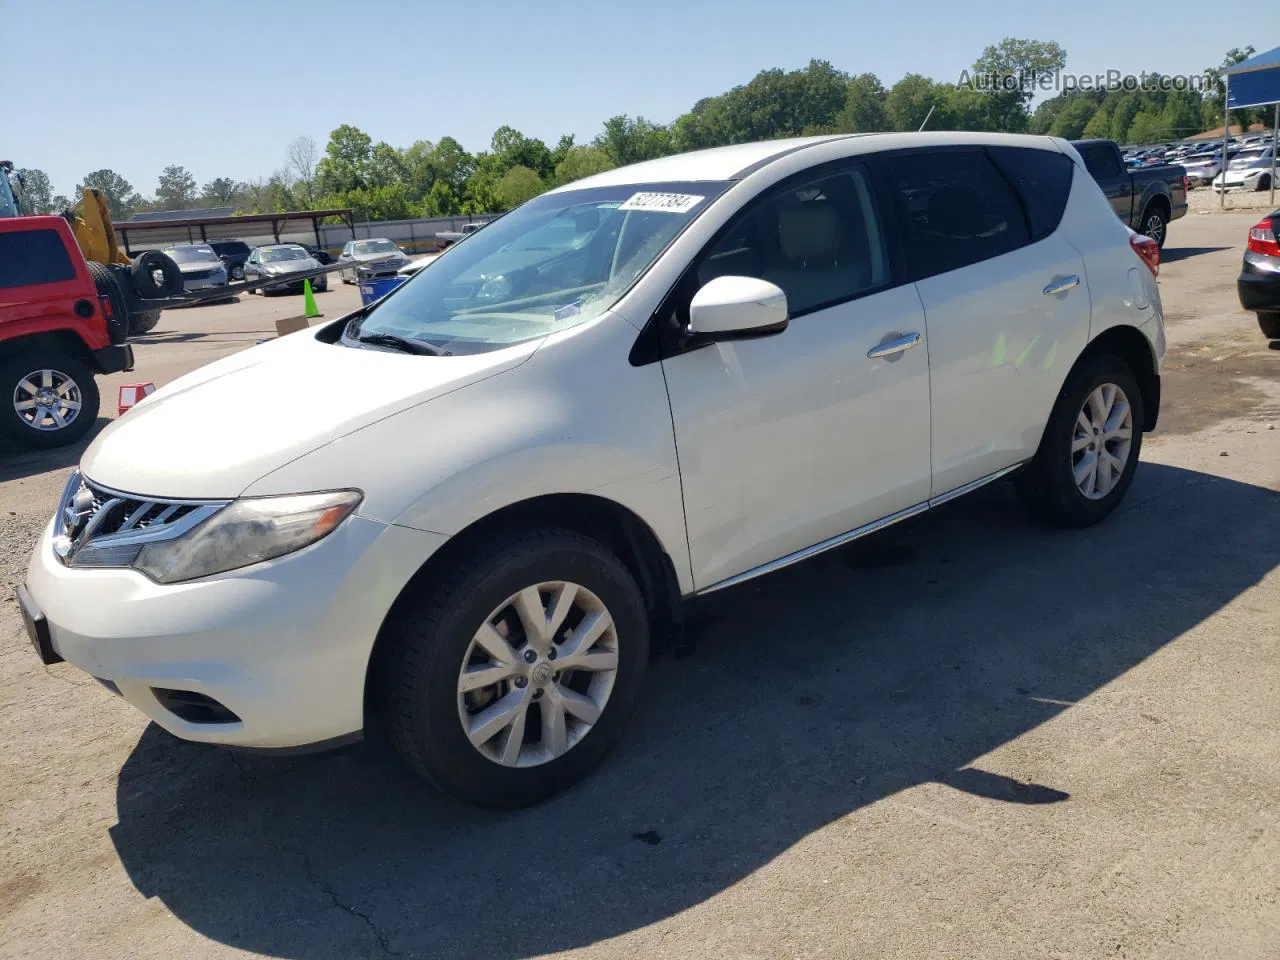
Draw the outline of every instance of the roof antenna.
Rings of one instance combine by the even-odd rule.
[[[936,103],[931,105],[930,109],[927,114],[920,126],[918,132],[922,132],[936,107]]]

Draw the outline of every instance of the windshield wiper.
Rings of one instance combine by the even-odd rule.
[[[356,337],[357,342],[396,349],[402,352],[419,355],[440,356],[441,352],[427,343],[386,333],[369,333]]]

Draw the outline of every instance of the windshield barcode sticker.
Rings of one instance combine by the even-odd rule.
[[[687,213],[706,198],[702,196],[671,193],[644,192],[634,194],[617,208],[622,211],[633,211],[664,212],[680,214]]]

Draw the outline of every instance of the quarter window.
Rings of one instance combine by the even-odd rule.
[[[54,283],[75,279],[74,266],[58,233],[50,228],[0,233],[0,289]]]
[[[699,287],[717,277],[727,275],[757,277],[776,284],[786,293],[792,317],[849,299],[885,284],[889,278],[889,267],[881,231],[872,200],[870,183],[862,169],[855,167],[789,186],[754,203],[702,259],[696,269]]]
[[[1119,176],[1123,172],[1114,150],[1107,144],[1095,144],[1080,148],[1081,155],[1090,174],[1097,179],[1107,179]]]
[[[1076,164],[1062,153],[1048,150],[1014,147],[992,147],[990,152],[996,164],[1017,190],[1027,211],[1033,240],[1040,240],[1054,231],[1060,222],[1068,200]]]
[[[1008,182],[982,150],[909,153],[893,157],[887,166],[899,207],[899,216],[913,278],[922,279],[1002,255],[1030,243],[1030,235],[1021,205]]]

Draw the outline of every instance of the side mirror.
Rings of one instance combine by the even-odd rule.
[[[786,328],[789,318],[786,294],[775,284],[756,278],[737,276],[721,276],[710,281],[697,291],[690,304],[689,334],[709,340],[747,339],[779,333]]]

